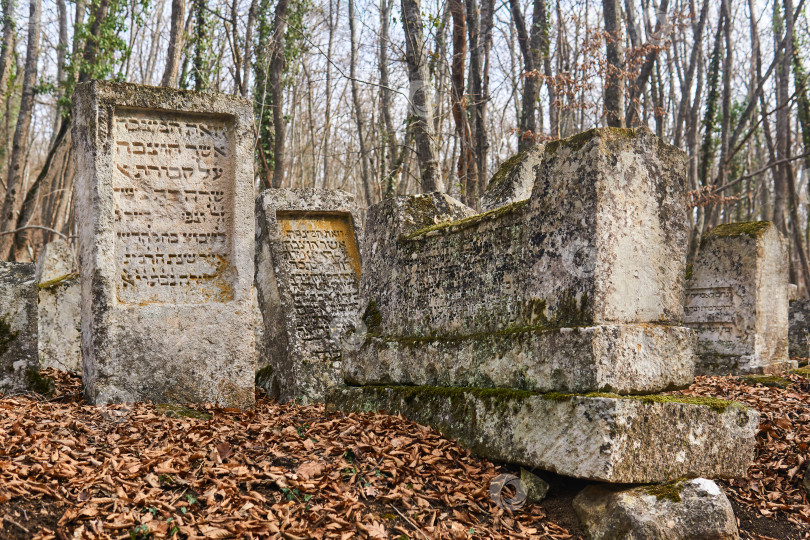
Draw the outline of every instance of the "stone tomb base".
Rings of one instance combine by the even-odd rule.
[[[760,414],[737,403],[713,399],[655,395],[632,397],[608,397],[549,393],[543,394],[501,389],[487,389],[391,386],[337,388],[327,399],[328,409],[361,412],[384,410],[433,427],[482,457],[551,471],[568,476],[615,483],[656,483],[686,477],[732,478],[744,476],[753,456]]]
[[[690,385],[694,375],[694,334],[690,328],[650,324],[604,324],[584,327],[509,331],[496,334],[482,334],[454,337],[404,338],[369,337],[360,350],[346,353],[348,359],[344,364],[344,378],[350,384],[361,386],[365,385],[394,384],[469,387],[499,387],[541,392],[560,391],[579,393],[598,391],[625,394],[651,393]]]

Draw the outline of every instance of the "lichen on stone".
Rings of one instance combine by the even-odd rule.
[[[48,289],[56,286],[60,284],[73,278],[78,277],[79,273],[70,273],[38,284],[38,288],[41,290],[44,289]]]
[[[736,402],[717,398],[698,396],[670,395],[662,394],[632,395],[622,395],[606,392],[594,392],[583,394],[570,394],[555,392],[540,394],[543,399],[554,401],[566,401],[576,397],[618,399],[629,399],[641,401],[646,404],[657,403],[661,404],[668,403],[676,403],[696,405],[709,407],[713,410],[721,413],[725,411],[730,407],[738,407],[746,409],[744,405]]]
[[[531,149],[531,146],[505,160],[500,166],[496,172],[491,178],[487,185],[486,191],[491,191],[502,183],[519,163],[525,159]]]
[[[414,239],[435,231],[452,229],[459,230],[474,226],[489,219],[494,219],[500,216],[515,212],[521,211],[527,206],[529,199],[519,201],[479,214],[457,220],[440,222],[417,230],[401,236],[399,241],[406,241]]]
[[[655,496],[657,500],[668,500],[672,502],[681,502],[681,497],[680,492],[683,486],[683,480],[665,484],[656,484],[642,487],[641,489],[647,494]]]
[[[767,221],[753,221],[751,222],[741,222],[729,223],[716,226],[703,237],[702,244],[707,240],[711,238],[726,237],[734,237],[746,235],[752,238],[758,238],[768,230],[774,223]]]

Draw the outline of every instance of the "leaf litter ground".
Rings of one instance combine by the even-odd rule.
[[[433,430],[392,415],[327,413],[322,406],[282,405],[260,396],[255,411],[245,412],[209,406],[189,409],[138,403],[106,407],[89,406],[81,396],[81,381],[77,376],[49,370],[44,373],[56,379],[57,394],[48,400],[19,396],[0,398],[0,539],[93,538],[355,538],[577,538],[582,535],[569,503],[584,482],[540,473],[552,483],[552,496],[539,504],[528,504],[513,513],[497,507],[487,494],[492,478],[515,469],[477,458]],[[743,538],[809,538],[810,506],[801,484],[810,437],[810,380],[790,374],[787,388],[768,387],[729,377],[700,378],[684,393],[738,399],[763,413],[756,460],[746,479],[721,483],[735,505]]]

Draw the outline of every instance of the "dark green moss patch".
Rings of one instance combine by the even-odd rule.
[[[553,141],[546,144],[546,152],[552,155],[557,153],[562,148],[569,148],[573,151],[577,151],[584,147],[589,141],[597,137],[601,137],[609,139],[631,139],[636,137],[641,128],[636,128],[630,129],[626,128],[605,127],[601,128],[594,128],[579,133],[567,138]]]
[[[203,420],[210,420],[214,417],[206,412],[179,405],[171,404],[159,404],[155,406],[157,412],[171,418],[189,418]]]
[[[746,407],[736,402],[709,397],[658,394],[640,395],[620,395],[612,393],[599,392],[595,392],[583,394],[575,394],[555,393],[551,393],[541,394],[544,399],[556,401],[565,401],[577,396],[591,398],[628,399],[639,400],[646,404],[655,403],[677,403],[707,406],[716,411],[722,413],[731,406]]]
[[[645,486],[641,488],[645,493],[655,496],[659,500],[668,500],[672,502],[681,502],[681,498],[680,493],[683,483],[682,481],[671,483]]]
[[[367,331],[371,333],[375,333],[379,331],[382,323],[382,316],[375,301],[371,300],[368,304],[363,314],[362,319],[363,322],[366,326]]]
[[[255,375],[255,382],[256,386],[260,388],[269,389],[271,383],[273,378],[274,370],[272,364],[258,370]]]
[[[71,273],[45,282],[39,283],[37,287],[41,290],[44,289],[48,289],[79,276],[79,273]]]
[[[731,237],[736,237],[746,235],[752,238],[760,238],[769,228],[773,226],[773,223],[768,221],[754,221],[752,222],[740,222],[724,224],[714,227],[710,232],[705,235],[701,241],[701,248],[710,238]]]
[[[798,369],[793,370],[792,372],[803,377],[810,377],[810,365],[805,365],[805,366]]]
[[[503,181],[507,179],[509,175],[518,164],[525,159],[528,154],[533,148],[529,147],[505,160],[500,166],[488,183],[486,190],[490,191],[500,185]]]
[[[791,381],[777,375],[749,375],[744,377],[743,378],[744,382],[750,386],[754,386],[760,384],[764,386],[785,389],[791,384]]]
[[[54,379],[42,375],[39,370],[33,369],[29,369],[26,373],[26,377],[29,389],[38,394],[45,396],[49,396],[53,394],[55,390],[55,383]]]
[[[693,264],[689,262],[686,266],[685,279],[689,281],[692,277],[693,273]]]
[[[451,221],[447,221],[431,225],[401,236],[399,241],[408,241],[425,235],[434,231],[454,229],[459,230],[474,226],[487,220],[496,218],[500,216],[516,212],[522,211],[530,200],[526,199],[486,212],[458,220]]]

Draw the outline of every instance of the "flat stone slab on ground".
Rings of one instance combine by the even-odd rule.
[[[714,228],[702,239],[699,253],[693,265],[691,276],[686,285],[685,298],[685,324],[695,329],[698,335],[696,373],[704,375],[733,375],[753,373],[772,373],[796,366],[788,357],[788,299],[789,291],[787,242],[772,222],[761,221],[722,224]]]
[[[228,95],[96,81],[77,86],[73,101],[73,145],[77,161],[76,198],[83,307],[82,322],[83,383],[88,400],[95,404],[148,400],[161,403],[215,402],[227,407],[250,408],[254,406],[255,340],[252,324],[251,291],[254,275],[253,109],[249,101]]]
[[[590,540],[681,540],[685,539],[706,540],[736,540],[739,536],[735,515],[728,499],[716,483],[703,477],[669,484],[641,486],[633,488],[593,485],[584,489],[573,501],[574,508]]]
[[[336,389],[327,398],[328,409],[355,412],[386,411],[432,427],[479,455],[490,459],[543,469],[567,476],[614,483],[655,483],[685,477],[743,478],[754,456],[755,436],[759,425],[759,413],[736,403],[710,399],[676,396],[594,397],[564,394],[539,394],[515,390],[392,386],[368,386]]]
[[[46,393],[46,388],[40,385],[43,381],[40,375],[40,367],[38,357],[37,287],[34,264],[24,263],[0,262],[0,394],[11,394],[28,391]]]

